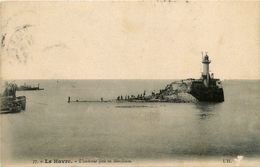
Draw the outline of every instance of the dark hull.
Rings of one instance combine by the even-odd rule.
[[[35,88],[18,88],[17,91],[30,91],[41,90],[45,90],[42,88],[37,88],[39,87]]]
[[[13,97],[1,97],[1,113],[16,113],[26,109],[26,97],[24,96],[20,96],[15,98]]]
[[[223,88],[213,87],[207,87],[209,88],[202,86],[192,86],[191,89],[190,94],[196,98],[196,99],[200,101],[211,102],[223,102],[224,100],[224,95]]]

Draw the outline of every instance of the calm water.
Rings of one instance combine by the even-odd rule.
[[[4,145],[10,150],[10,156],[14,159],[31,160],[35,158],[45,158],[52,157],[63,158],[67,157],[74,158],[85,157],[143,159],[158,159],[177,158],[183,156],[202,156],[200,157],[231,155],[260,156],[260,109],[259,105],[260,93],[260,81],[246,81],[236,80],[223,82],[225,94],[225,102],[217,104],[211,103],[186,104],[168,103],[72,103],[67,104],[67,97],[71,96],[72,100],[78,98],[85,100],[99,100],[101,96],[106,100],[114,98],[119,95],[142,93],[145,89],[149,94],[152,90],[157,90],[165,86],[171,80],[58,80],[42,80],[38,81],[32,80],[17,81],[20,85],[24,82],[31,84],[40,83],[40,87],[44,87],[45,91],[18,92],[18,95],[25,95],[27,99],[27,111],[15,114],[1,114],[4,125],[2,132]]]

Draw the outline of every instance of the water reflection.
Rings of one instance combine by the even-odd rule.
[[[199,114],[198,114],[200,118],[201,119],[203,120],[208,119],[216,114],[216,111],[219,111],[220,106],[221,108],[222,103],[216,103],[202,102],[198,102],[200,103],[196,103],[195,106],[196,109],[199,110]]]

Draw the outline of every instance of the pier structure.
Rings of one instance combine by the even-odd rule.
[[[121,93],[116,99],[110,100],[105,100],[101,97],[100,101],[96,101],[80,100],[72,101],[68,96],[68,103],[73,102],[166,102],[181,103],[202,101],[213,102],[224,102],[224,92],[221,83],[220,79],[214,78],[213,72],[210,76],[209,65],[212,62],[210,61],[206,51],[205,57],[202,53],[203,72],[200,79],[196,79],[190,78],[183,80],[173,82],[167,85],[164,89],[160,89],[158,92],[152,91],[150,95],[146,95],[146,91],[144,89],[144,93],[139,94],[135,95],[127,95],[123,96]]]

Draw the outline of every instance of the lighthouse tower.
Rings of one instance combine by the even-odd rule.
[[[208,54],[207,56],[207,52],[206,54],[203,58],[202,60],[203,66],[202,78],[205,86],[208,87],[209,85],[210,76],[209,71],[209,65],[211,62],[209,59]]]

